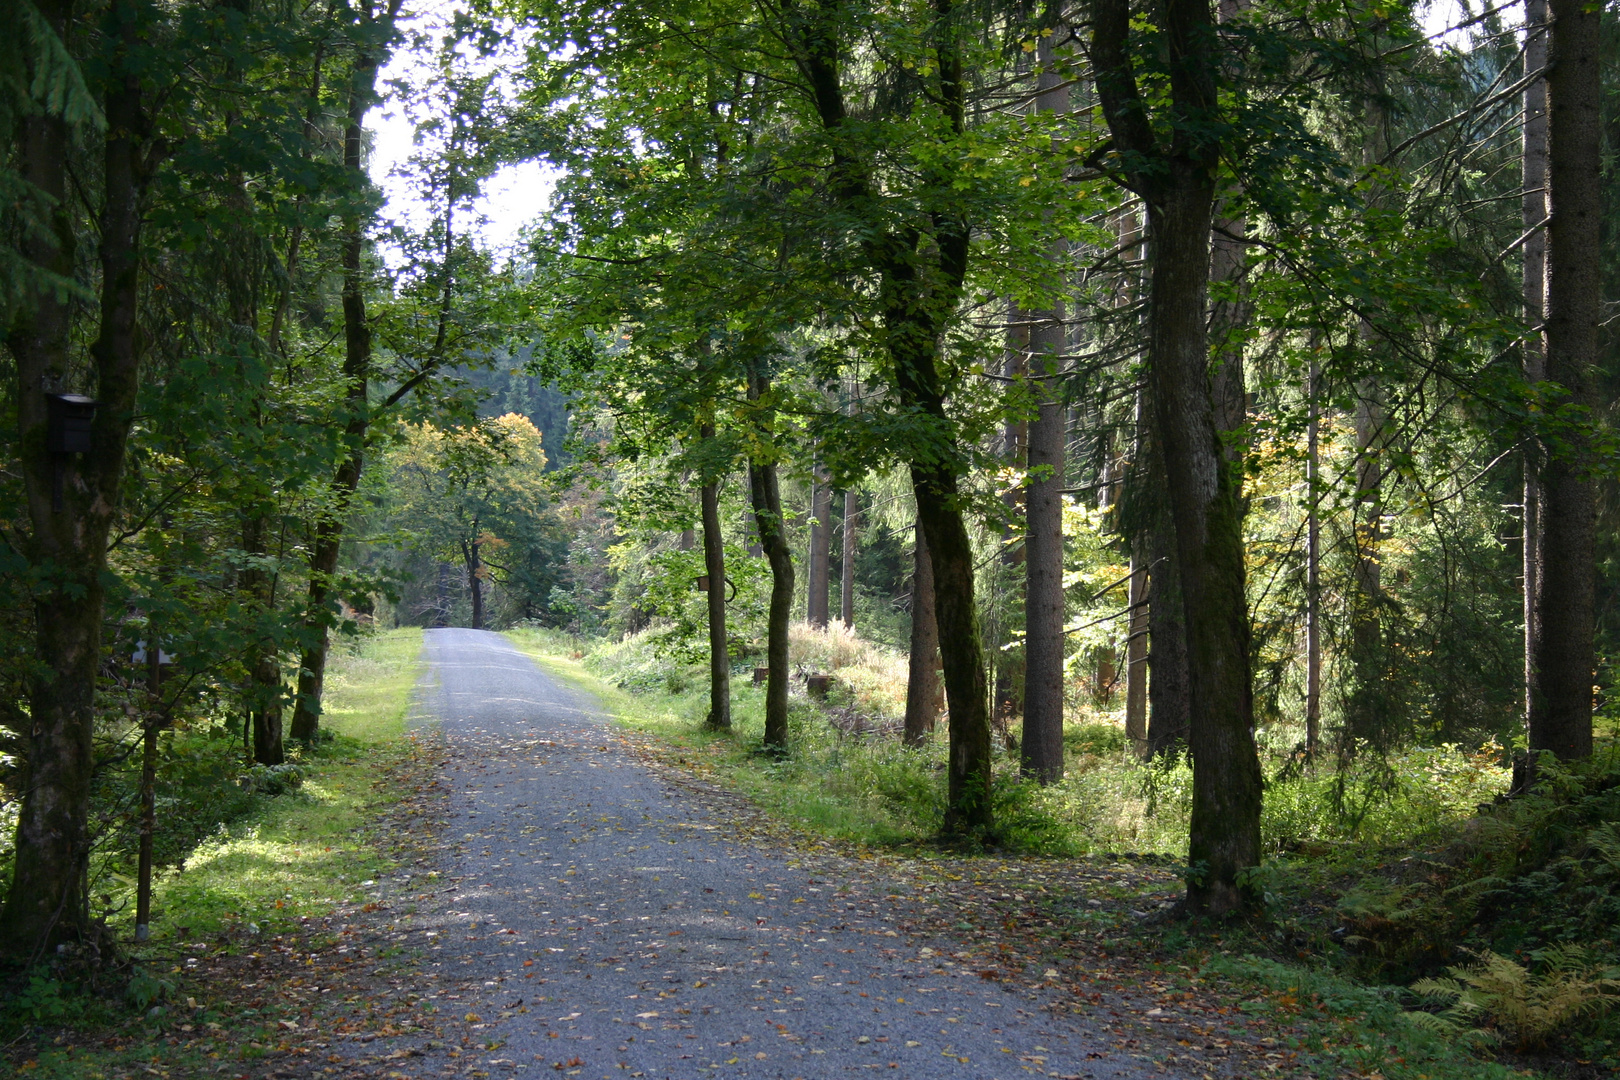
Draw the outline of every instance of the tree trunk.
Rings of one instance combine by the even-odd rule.
[[[1150,757],[1153,748],[1149,739],[1150,605],[1154,531],[1145,529],[1140,507],[1154,507],[1155,518],[1164,516],[1155,509],[1163,502],[1162,482],[1149,467],[1152,444],[1150,408],[1145,392],[1139,387],[1135,395],[1131,478],[1137,486],[1152,486],[1151,492],[1126,490],[1130,498],[1129,527],[1131,550],[1131,575],[1128,588],[1129,632],[1126,649],[1126,735],[1133,751],[1140,759]],[[1135,209],[1121,210],[1116,219],[1116,235],[1122,260],[1138,259],[1141,233]],[[1138,293],[1136,276],[1127,270],[1121,274],[1117,302],[1122,306],[1136,303]]]
[[[700,490],[702,537],[709,587],[706,594],[710,660],[710,706],[705,725],[713,730],[729,730],[731,726],[729,641],[726,623],[726,584],[724,548],[718,506],[718,479],[703,484]],[[705,423],[699,436],[705,440],[715,439],[715,427]]]
[[[987,830],[992,826],[991,785],[992,744],[988,708],[988,684],[974,601],[974,559],[962,512],[956,508],[957,487],[955,474],[914,465],[910,472],[933,577],[936,623],[943,662],[949,720],[948,803],[944,831],[951,835]]]
[[[794,596],[794,570],[782,514],[776,467],[769,459],[749,462],[750,490],[756,528],[772,573],[772,585],[767,627],[767,673],[764,742],[768,750],[781,753],[788,749],[789,626]],[[769,400],[771,383],[763,376],[755,375],[749,379],[748,396],[751,401]],[[760,418],[765,437],[769,438],[772,427],[770,415]]]
[[[461,544],[468,583],[471,612],[471,628],[477,630],[484,629],[484,603],[482,583],[482,565],[476,537],[477,526],[475,521],[474,528],[475,539],[463,540]]]
[[[973,552],[959,501],[958,475],[968,467],[945,404],[945,387],[937,362],[946,331],[961,299],[972,251],[971,229],[955,203],[925,194],[931,234],[874,221],[863,242],[863,253],[876,278],[883,336],[897,404],[919,420],[910,469],[918,517],[924,526],[936,588],[936,612],[949,709],[950,747],[947,804],[943,827],[946,834],[987,833],[993,825],[991,794],[992,749],[986,668],[977,615]],[[824,129],[840,132],[848,116],[839,73],[841,29],[835,5],[822,5],[796,27],[794,42]],[[933,69],[934,103],[953,137],[965,133],[966,82],[958,36],[964,30],[954,0],[933,0],[931,25],[936,61]],[[828,192],[839,205],[856,214],[869,214],[876,202],[873,182],[860,161],[838,148],[831,164]],[[937,177],[941,190],[949,190],[948,176]]]
[[[1138,451],[1142,458],[1136,473],[1140,490],[1133,494],[1133,512],[1146,567],[1146,621],[1148,637],[1146,693],[1147,706],[1145,755],[1150,758],[1178,756],[1185,748],[1191,723],[1191,707],[1185,615],[1181,588],[1175,529],[1169,503],[1168,482],[1150,387],[1142,389],[1139,398],[1142,417]]]
[[[1211,305],[1210,325],[1214,342],[1211,381],[1217,431],[1223,436],[1223,449],[1228,461],[1239,461],[1243,455],[1242,434],[1247,422],[1247,396],[1240,334],[1249,317],[1248,304],[1242,299],[1245,247],[1242,238],[1247,228],[1244,219],[1224,217],[1217,222],[1211,238],[1211,279],[1224,287],[1223,291],[1239,291],[1238,298],[1227,297]]]
[[[995,667],[994,708],[999,722],[1009,724],[1013,716],[1021,712],[1024,657],[1022,648],[998,650],[992,661]],[[1015,304],[1009,302],[1006,348],[1002,374],[1011,383],[1026,375],[1031,338],[1028,316]],[[1009,594],[1002,604],[1002,612],[1022,609],[1023,564],[1026,556],[1025,544],[1015,541],[1011,526],[1002,529],[1003,543],[1000,559]],[[1020,417],[1008,419],[1002,427],[1002,454],[1005,467],[1020,475],[1027,469],[1028,421]],[[1023,484],[1009,487],[1004,497],[1009,521],[1022,514],[1025,493]],[[1000,618],[1002,633],[998,635],[1002,642],[1011,641],[1010,620],[1004,613]]]
[[[1056,782],[1063,774],[1064,654],[1065,650],[1062,529],[1064,468],[1065,412],[1060,402],[1049,397],[1058,391],[1055,378],[1043,381],[1040,415],[1029,427],[1029,481],[1026,493],[1026,627],[1021,764],[1022,771],[1042,783]],[[1032,346],[1032,368],[1052,362],[1044,358],[1061,348],[1058,329],[1037,328]]]
[[[811,496],[811,514],[808,569],[807,619],[812,627],[822,630],[827,629],[830,618],[830,554],[831,490],[819,465],[813,469]]]
[[[854,574],[857,545],[857,532],[859,521],[859,498],[855,490],[846,490],[845,494],[842,525],[841,582],[841,620],[846,630],[854,630]]]
[[[1137,757],[1146,757],[1148,752],[1148,731],[1147,720],[1148,698],[1149,572],[1146,545],[1140,536],[1133,539],[1128,588],[1128,635],[1125,652],[1126,660],[1126,738]]]
[[[362,474],[370,416],[369,387],[372,335],[367,316],[363,267],[365,214],[357,209],[344,220],[341,252],[345,355],[343,374],[346,385],[343,456],[331,483],[332,502],[318,517],[310,558],[305,624],[307,644],[301,657],[291,736],[308,743],[318,736],[331,622],[330,591],[339,560],[346,516]],[[381,60],[380,49],[361,49],[356,58],[349,90],[343,164],[355,189],[362,190],[369,184],[363,160],[363,118],[376,97],[375,83]],[[400,0],[390,0],[386,18],[392,19]],[[372,19],[368,3],[366,21]]]
[[[1221,295],[1211,305],[1209,316],[1212,359],[1210,377],[1216,428],[1223,438],[1223,447],[1228,461],[1239,461],[1243,455],[1242,434],[1247,422],[1247,395],[1243,362],[1242,331],[1250,316],[1244,277],[1246,266],[1246,221],[1228,212],[1240,191],[1231,191],[1219,201],[1210,240],[1210,282]],[[1218,17],[1223,24],[1231,21],[1248,9],[1252,0],[1218,0]]]
[[[1169,511],[1162,461],[1156,463],[1158,480],[1154,486],[1156,500],[1150,535],[1150,560],[1152,568],[1148,579],[1149,679],[1148,754],[1153,757],[1173,757],[1185,749],[1192,720],[1185,612],[1182,594],[1174,525]]]
[[[1525,88],[1523,102],[1521,177],[1521,222],[1527,238],[1522,246],[1524,311],[1526,323],[1535,328],[1545,314],[1546,240],[1544,225],[1547,214],[1547,87],[1544,79],[1538,79]],[[1527,725],[1533,712],[1534,663],[1537,647],[1535,598],[1538,592],[1537,573],[1541,527],[1538,475],[1542,463],[1536,442],[1527,444],[1523,457],[1522,553],[1523,585],[1525,718]],[[1525,0],[1525,37],[1524,66],[1526,74],[1545,68],[1547,59],[1547,0]],[[1526,382],[1533,386],[1546,378],[1545,359],[1539,331],[1533,331],[1525,340],[1523,348],[1523,370]]]
[[[908,663],[908,678],[903,741],[906,746],[919,747],[926,743],[935,726],[938,691],[938,631],[935,615],[935,593],[931,561],[920,517],[915,526],[914,572],[912,586],[910,647]]]
[[[450,565],[440,560],[437,564],[436,587],[436,604],[434,628],[446,628],[449,624],[449,614],[451,606],[449,596],[449,583]]]
[[[89,350],[100,405],[92,425],[91,452],[66,462],[45,450],[46,402],[41,390],[66,391],[73,372],[69,347],[70,313],[66,297],[47,287],[31,296],[8,342],[16,360],[18,433],[31,534],[27,545],[30,564],[53,571],[41,579],[34,602],[37,671],[30,684],[31,730],[26,733],[26,779],[17,821],[12,881],[0,919],[0,954],[30,964],[59,943],[89,936],[91,928],[86,891],[89,840],[87,829],[93,769],[94,694],[101,662],[107,538],[119,500],[128,431],[136,404],[139,370],[137,315],[142,203],[149,176],[146,141],[149,123],[132,59],[139,20],[123,11],[122,34],[113,53],[105,98],[104,199],[99,221],[101,286],[99,335]],[[38,268],[68,280],[73,277],[73,233],[66,179],[70,132],[60,117],[37,111],[22,120],[20,158],[24,177],[53,200],[49,235],[23,234],[22,253]],[[70,3],[39,3],[40,15],[66,40]]]
[[[1543,343],[1546,379],[1561,388],[1548,402],[1552,407],[1580,410],[1576,425],[1542,441],[1540,484],[1541,533],[1536,571],[1535,642],[1529,739],[1530,752],[1549,751],[1562,761],[1583,758],[1592,754],[1595,597],[1595,486],[1590,474],[1591,438],[1581,427],[1597,403],[1595,372],[1601,314],[1600,15],[1580,0],[1550,0],[1552,23],[1547,79],[1548,143],[1545,317]]]
[[[142,761],[139,792],[140,813],[136,884],[135,938],[138,943],[148,940],[150,935],[151,885],[154,866],[154,839],[156,830],[155,795],[159,732],[164,724],[161,696],[162,652],[153,624],[148,623],[147,670],[148,712],[142,725]]]
[[[270,595],[271,577],[259,564],[266,554],[264,506],[256,505],[243,525],[243,550],[250,560],[242,575],[241,592],[256,624],[250,628],[253,638],[244,657],[249,677],[248,709],[252,730],[253,761],[262,765],[278,765],[284,761],[282,684],[279,657],[273,638],[267,638],[267,622],[274,618]]]
[[[1392,693],[1390,662],[1385,645],[1385,603],[1382,578],[1382,487],[1387,414],[1384,389],[1376,376],[1368,375],[1357,383],[1354,422],[1357,449],[1355,498],[1351,522],[1354,543],[1348,655],[1349,685],[1344,702],[1344,726],[1341,754],[1353,758],[1361,745],[1381,751],[1394,745],[1399,711]],[[1363,161],[1369,168],[1384,157],[1388,117],[1379,97],[1382,88],[1374,87],[1366,104]],[[1370,367],[1378,339],[1372,322],[1363,316],[1357,329],[1365,363]]]
[[[1244,558],[1236,478],[1223,457],[1209,392],[1204,300],[1211,197],[1206,185],[1184,184],[1155,208],[1151,351],[1152,373],[1177,541],[1178,565],[1186,622],[1191,719],[1188,742],[1195,772],[1190,832],[1188,901],[1191,908],[1219,916],[1245,907],[1248,901],[1239,875],[1260,863],[1259,823],[1263,783],[1254,742]]]
[[[1131,183],[1147,203],[1152,244],[1148,360],[1157,427],[1163,451],[1186,624],[1191,718],[1189,745],[1193,763],[1187,910],[1219,916],[1248,907],[1251,892],[1243,876],[1259,863],[1262,778],[1254,741],[1244,557],[1238,479],[1223,452],[1211,393],[1207,328],[1207,291],[1218,144],[1211,138],[1192,138],[1187,131],[1213,124],[1217,115],[1216,30],[1208,0],[1165,0],[1159,16],[1170,79],[1162,108],[1173,119],[1166,142],[1137,86],[1133,58],[1130,4],[1125,0],[1095,0],[1092,51],[1098,97],[1117,150],[1129,163]]]
[[[1048,251],[1049,279],[1044,283],[1051,296],[1051,307],[1031,314],[1029,370],[1038,392],[1038,412],[1028,429],[1028,482],[1025,495],[1026,640],[1023,720],[1020,741],[1021,771],[1044,785],[1062,779],[1064,769],[1063,748],[1065,621],[1066,608],[1063,584],[1063,494],[1065,463],[1066,415],[1059,378],[1066,341],[1061,296],[1066,245],[1058,239]],[[1037,112],[1050,114],[1064,111],[1068,88],[1056,68],[1049,37],[1040,38]]]
[[[1318,365],[1312,357],[1306,389],[1308,415],[1307,422],[1306,494],[1307,498],[1306,561],[1306,754],[1313,757],[1317,752],[1320,740],[1321,694],[1320,531],[1319,458]]]

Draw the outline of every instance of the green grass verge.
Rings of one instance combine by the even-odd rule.
[[[161,1040],[163,1019],[144,1017],[144,1010],[172,995],[184,975],[173,963],[177,944],[227,933],[271,936],[294,927],[301,916],[325,915],[340,903],[365,901],[364,884],[391,869],[390,857],[368,838],[367,825],[393,795],[378,785],[379,770],[408,756],[407,725],[410,694],[420,672],[421,630],[405,629],[378,634],[335,649],[330,662],[324,726],[333,738],[296,757],[304,778],[300,786],[274,796],[254,795],[245,811],[191,849],[182,862],[154,877],[152,939],[129,950],[135,969],[124,1000],[79,992],[39,971],[0,1008],[0,1033],[9,1041],[41,1027],[97,1032],[98,1046],[40,1046],[38,1056],[21,1062],[20,1075],[55,1080],[94,1080],[157,1071],[159,1075],[213,1075],[220,1065],[219,1053]],[[109,925],[128,936],[132,902]],[[198,1026],[217,1018],[210,1012],[191,1017]]]
[[[157,941],[216,932],[251,922],[267,932],[305,915],[328,912],[335,904],[362,898],[360,884],[387,869],[387,860],[365,836],[365,823],[388,795],[374,788],[379,764],[398,753],[407,722],[410,693],[418,677],[422,632],[413,628],[380,633],[351,648],[333,650],[323,724],[333,738],[302,759],[308,773],[300,788],[261,801],[249,815],[221,826],[217,834],[198,845],[181,867],[162,875],[154,884],[154,934]]]
[[[362,641],[359,647],[334,656],[335,662],[327,676],[323,724],[328,731],[366,743],[382,743],[398,738],[407,732],[410,694],[420,675],[423,632],[420,628],[403,628],[381,633]]]

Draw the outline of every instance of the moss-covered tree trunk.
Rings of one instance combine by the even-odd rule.
[[[91,937],[86,891],[96,685],[100,677],[107,540],[119,503],[127,437],[136,405],[139,370],[137,315],[142,205],[149,176],[148,119],[135,57],[137,16],[118,10],[121,36],[111,41],[104,106],[108,126],[103,144],[103,200],[98,223],[101,284],[98,334],[88,353],[98,406],[87,454],[66,455],[47,452],[45,392],[78,390],[70,348],[70,311],[66,295],[48,287],[30,296],[7,341],[16,360],[16,407],[30,533],[26,546],[31,565],[44,569],[34,600],[36,671],[29,686],[31,729],[25,733],[26,777],[17,821],[12,883],[0,916],[0,956],[23,963],[35,961],[58,943]],[[40,111],[23,119],[19,153],[23,177],[53,200],[48,234],[23,234],[23,256],[36,266],[67,280],[74,276],[74,244],[67,176],[70,130],[60,117]],[[65,40],[72,6],[47,0],[37,5],[45,21]]]
[[[1249,905],[1244,872],[1259,864],[1262,779],[1252,733],[1253,718],[1244,558],[1237,478],[1223,454],[1211,388],[1207,300],[1218,144],[1208,133],[1218,129],[1217,58],[1220,48],[1209,0],[1166,0],[1161,11],[1162,40],[1170,78],[1156,128],[1153,113],[1137,88],[1133,51],[1148,45],[1133,38],[1129,0],[1097,0],[1093,10],[1092,56],[1099,99],[1117,150],[1130,160],[1130,182],[1146,201],[1151,236],[1148,358],[1157,434],[1163,450],[1187,636],[1191,719],[1188,742],[1193,761],[1194,783],[1190,829],[1187,907],[1193,912],[1224,916]]]

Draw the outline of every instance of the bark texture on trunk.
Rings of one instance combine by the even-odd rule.
[[[756,528],[772,573],[772,582],[767,629],[767,674],[764,743],[767,749],[780,753],[788,749],[789,626],[794,598],[794,569],[782,514],[777,472],[774,462],[751,460],[749,464],[750,493]],[[751,401],[769,400],[771,383],[763,376],[755,375],[749,378],[748,395]],[[759,419],[764,439],[769,440],[773,428],[769,413]]]
[[[1128,589],[1128,635],[1125,652],[1126,676],[1125,726],[1127,740],[1137,757],[1147,757],[1148,745],[1147,713],[1148,709],[1148,666],[1149,606],[1148,593],[1149,577],[1147,547],[1141,536],[1133,538]]]
[[[1154,552],[1153,532],[1144,521],[1143,508],[1163,503],[1162,484],[1149,467],[1152,443],[1150,407],[1147,394],[1140,387],[1135,394],[1131,460],[1124,500],[1131,551],[1131,575],[1128,588],[1129,628],[1126,649],[1126,736],[1137,757],[1150,757],[1149,722],[1151,619],[1150,607]],[[1129,264],[1140,256],[1141,229],[1135,208],[1122,209],[1115,219],[1115,231],[1122,259]],[[1138,279],[1128,268],[1121,273],[1117,302],[1124,307],[1135,303],[1138,295]],[[1154,488],[1150,491],[1139,490],[1148,484]]]
[[[1243,297],[1246,222],[1240,218],[1223,216],[1219,219],[1211,236],[1211,278],[1229,291],[1237,290],[1236,298],[1226,298],[1211,304],[1210,327],[1214,345],[1211,379],[1216,428],[1223,436],[1223,448],[1228,460],[1237,461],[1243,456],[1242,434],[1247,422],[1247,396],[1240,334],[1249,317],[1249,306]]]
[[[991,799],[992,738],[988,707],[988,682],[977,621],[973,554],[963,515],[956,505],[956,473],[912,466],[913,487],[933,576],[936,623],[943,666],[949,722],[948,803],[943,831],[951,835],[989,830],[993,823]]]
[[[1207,273],[1208,195],[1194,187],[1166,197],[1155,222],[1156,252],[1152,290],[1153,329],[1152,338],[1153,378],[1177,538],[1178,566],[1185,615],[1191,715],[1187,741],[1193,761],[1194,787],[1190,828],[1188,901],[1192,908],[1220,916],[1247,907],[1248,898],[1241,874],[1260,863],[1260,814],[1263,783],[1252,733],[1253,715],[1241,518],[1235,478],[1224,462],[1208,390],[1202,277]]]
[[[1521,221],[1528,238],[1522,246],[1523,265],[1522,284],[1526,322],[1535,328],[1545,315],[1546,239],[1544,224],[1547,214],[1547,88],[1544,78],[1527,85],[1523,95]],[[1534,660],[1537,651],[1536,604],[1540,532],[1540,493],[1538,476],[1542,463],[1538,445],[1530,443],[1523,455],[1524,486],[1522,512],[1522,536],[1525,717],[1528,725],[1533,710]],[[1525,0],[1525,28],[1524,67],[1527,74],[1545,68],[1548,55],[1547,0]],[[1546,378],[1545,359],[1539,330],[1528,335],[1523,346],[1523,370],[1526,381],[1533,385]]]
[[[920,747],[927,742],[935,727],[938,692],[938,632],[935,617],[935,594],[931,561],[920,518],[916,524],[912,591],[910,645],[908,664],[908,678],[903,740],[906,746]]]
[[[1052,302],[1047,309],[1031,313],[1029,372],[1037,387],[1038,412],[1028,428],[1028,482],[1025,494],[1026,640],[1023,720],[1020,742],[1021,772],[1045,784],[1061,780],[1064,769],[1062,733],[1064,712],[1065,597],[1063,587],[1063,497],[1067,417],[1059,378],[1066,341],[1061,298],[1063,257],[1067,246],[1059,240],[1048,253]],[[1037,111],[1046,114],[1064,111],[1068,91],[1057,69],[1049,37],[1042,37],[1039,52]]]
[[[1192,716],[1188,662],[1186,617],[1181,588],[1175,529],[1162,485],[1157,496],[1162,502],[1157,508],[1150,535],[1151,569],[1148,582],[1148,614],[1150,649],[1148,659],[1149,677],[1148,754],[1153,757],[1168,757],[1180,754],[1186,747]]]
[[[718,480],[704,484],[700,489],[702,536],[706,571],[709,582],[706,598],[710,659],[710,706],[705,725],[718,731],[731,728],[729,641],[726,620],[726,584],[724,547],[718,505]],[[715,436],[714,425],[703,425],[701,439],[712,440]]]
[[[115,42],[103,105],[108,125],[103,144],[104,194],[99,218],[101,287],[98,336],[89,351],[99,405],[92,428],[90,453],[59,461],[46,450],[46,391],[67,392],[72,373],[67,299],[48,289],[31,296],[8,341],[16,361],[17,420],[30,533],[26,548],[32,565],[53,567],[34,601],[35,653],[39,668],[29,687],[32,728],[25,733],[26,777],[17,820],[12,882],[0,918],[0,955],[29,964],[59,943],[92,936],[86,893],[89,804],[93,771],[94,694],[100,670],[107,540],[119,503],[127,437],[136,403],[140,350],[136,326],[142,207],[149,176],[147,137],[150,127],[138,75],[132,71],[137,19],[125,11],[121,39]],[[74,243],[66,179],[70,133],[59,117],[37,113],[22,120],[20,162],[24,177],[55,201],[48,235],[23,234],[22,252],[33,264],[66,280],[73,277]],[[41,16],[65,39],[71,4],[40,2]],[[61,469],[61,509],[55,509],[56,470]]]
[[[1188,740],[1194,775],[1190,831],[1187,909],[1218,916],[1242,910],[1251,902],[1245,873],[1260,862],[1261,773],[1254,743],[1244,559],[1237,480],[1223,453],[1211,391],[1206,317],[1217,146],[1206,133],[1217,119],[1216,64],[1219,46],[1208,0],[1165,0],[1161,18],[1169,73],[1169,98],[1163,108],[1171,127],[1167,142],[1156,130],[1135,82],[1128,0],[1098,0],[1094,7],[1092,51],[1098,95],[1118,150],[1139,162],[1130,179],[1147,203],[1152,244],[1149,328],[1149,368],[1155,414],[1165,462],[1187,636],[1191,721]]]
[[[257,764],[276,765],[284,761],[282,676],[278,650],[268,624],[273,618],[273,576],[260,565],[266,555],[267,507],[256,502],[243,525],[243,551],[251,560],[242,573],[240,592],[258,625],[252,629],[255,635],[244,658],[249,677],[248,710],[252,731],[253,759]]]
[[[1026,626],[1023,716],[1020,746],[1022,772],[1044,783],[1054,782],[1063,776],[1062,734],[1064,711],[1065,597],[1063,587],[1063,538],[1062,531],[1066,412],[1058,400],[1056,378],[1042,378],[1040,416],[1030,424],[1028,447],[1030,478],[1026,491],[1025,569],[1026,573]],[[1037,327],[1032,340],[1031,372],[1039,366],[1045,375],[1055,374],[1055,361],[1050,358],[1062,350],[1060,326]]]
[[[1210,241],[1210,281],[1221,295],[1210,304],[1209,320],[1212,358],[1210,375],[1216,430],[1223,436],[1223,445],[1228,461],[1237,461],[1243,456],[1243,434],[1247,421],[1247,396],[1241,333],[1250,316],[1245,278],[1247,221],[1230,210],[1242,191],[1228,192],[1218,203]],[[1217,7],[1219,19],[1224,24],[1240,17],[1250,5],[1251,0],[1219,0]]]
[[[1540,491],[1541,530],[1536,570],[1535,641],[1529,737],[1530,751],[1547,751],[1566,761],[1592,754],[1595,598],[1595,486],[1590,474],[1590,438],[1581,428],[1596,403],[1595,373],[1601,312],[1600,14],[1580,0],[1550,0],[1552,23],[1547,79],[1548,140],[1545,326],[1543,342],[1546,380],[1562,388],[1548,404],[1572,410],[1575,423],[1542,440]]]

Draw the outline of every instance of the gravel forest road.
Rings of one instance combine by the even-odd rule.
[[[418,695],[416,714],[436,726],[448,756],[441,779],[450,792],[443,831],[456,850],[439,866],[440,882],[452,885],[437,915],[409,932],[422,1003],[473,1029],[461,1047],[442,1046],[414,1065],[499,1078],[558,1074],[578,1078],[824,1078],[862,1075],[993,1080],[1032,1075],[1092,1079],[1206,1075],[1136,1056],[1080,1017],[1048,1010],[1041,992],[986,980],[948,958],[963,944],[922,935],[909,901],[845,888],[836,868],[769,845],[736,826],[747,805],[701,798],[669,771],[650,766],[584,696],[561,686],[498,634],[460,629],[428,630],[425,647],[429,669]]]

